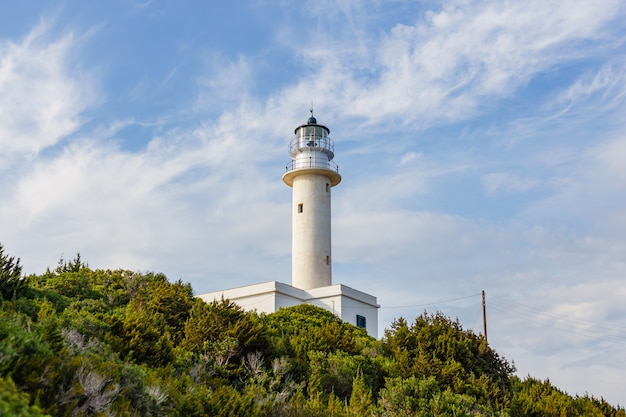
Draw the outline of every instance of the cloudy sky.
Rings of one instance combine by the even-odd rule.
[[[397,316],[412,320],[425,310],[458,317],[464,328],[482,332],[481,289],[486,291],[489,341],[493,348],[517,365],[519,375],[548,379],[571,394],[591,394],[625,406],[626,348],[626,8],[620,0],[557,1],[259,0],[220,2],[131,1],[87,2],[76,0],[25,2],[0,0],[0,238],[8,254],[20,257],[26,273],[40,273],[79,252],[91,267],[163,272],[172,280],[190,281],[196,294],[272,280],[290,283],[291,189],[281,181],[294,128],[306,121],[312,104],[318,121],[330,128],[342,181],[333,191],[333,280],[379,297],[380,333]]]

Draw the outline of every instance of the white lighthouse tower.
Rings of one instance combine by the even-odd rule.
[[[296,128],[289,147],[291,159],[281,179],[292,188],[292,286],[275,280],[197,295],[207,302],[226,299],[236,303],[246,310],[254,310],[260,313],[272,313],[281,308],[304,304],[312,304],[331,311],[343,320],[365,329],[370,336],[378,337],[378,307],[376,297],[341,284],[332,285],[331,228],[331,189],[342,180],[334,161],[334,145],[329,136],[330,130],[325,126],[318,124],[311,109],[311,116],[306,123]]]
[[[331,189],[341,181],[337,166],[332,160],[334,156],[334,145],[329,136],[330,131],[326,126],[318,125],[311,109],[311,116],[305,124],[295,128],[295,136],[290,144],[291,162],[287,165],[286,172],[282,178],[285,183],[293,188],[292,223],[292,286],[305,290],[332,285],[331,228]]]

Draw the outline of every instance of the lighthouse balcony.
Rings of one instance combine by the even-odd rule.
[[[316,169],[324,169],[333,171],[338,173],[338,165],[332,161],[329,161],[325,155],[323,156],[310,156],[306,158],[299,158],[290,162],[286,167],[286,172],[287,172],[299,169],[307,169],[311,168]]]
[[[317,157],[313,156],[305,158],[300,158],[292,160],[286,167],[286,171],[283,176],[283,180],[288,186],[293,186],[294,178],[302,174],[320,174],[325,176],[330,180],[329,184],[333,186],[337,185],[341,180],[341,176],[338,171],[338,166],[334,162],[330,161],[322,155]]]

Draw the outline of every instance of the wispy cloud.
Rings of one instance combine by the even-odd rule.
[[[606,26],[620,14],[620,2],[614,1],[591,4],[583,1],[572,4],[553,1],[528,4],[478,2],[474,4],[462,2],[447,3],[439,10],[429,11],[413,24],[397,24],[378,41],[368,40],[371,50],[364,54],[360,48],[350,48],[331,37],[311,37],[310,44],[298,46],[304,63],[315,61],[316,77],[323,77],[324,92],[329,94],[337,104],[336,110],[346,115],[362,117],[378,123],[387,118],[404,125],[422,126],[467,120],[480,113],[486,102],[508,96],[529,82],[534,75],[578,60],[583,55],[593,54],[594,42],[608,36]],[[369,62],[367,76],[363,76],[361,61]],[[344,40],[353,45],[355,36],[345,36]],[[361,13],[352,13],[353,18],[366,19]],[[372,22],[363,20],[360,25],[370,27]]]
[[[95,102],[94,86],[79,67],[69,67],[69,57],[75,44],[74,36],[70,33],[57,39],[50,39],[48,24],[44,21],[19,42],[7,40],[0,41],[0,109],[2,109],[2,123],[0,123],[0,144],[3,148],[3,159],[10,158],[12,154],[35,154],[45,148],[55,144],[65,136],[77,130],[81,124],[83,111]]]
[[[499,172],[497,173],[490,173],[484,176],[484,183],[487,194],[494,194],[500,192],[523,192],[532,189],[538,185],[538,181],[530,178],[522,178],[513,174],[505,172]]]
[[[253,86],[253,71],[250,64],[245,56],[240,55],[234,60],[230,60],[225,57],[214,53],[205,58],[206,66],[206,73],[201,76],[198,81],[199,87],[195,105],[195,110],[204,112],[209,111],[222,111],[227,108],[231,108],[241,103],[246,101],[251,89]]]

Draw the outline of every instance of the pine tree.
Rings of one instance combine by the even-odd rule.
[[[7,300],[19,297],[27,288],[27,282],[22,276],[22,267],[20,264],[20,259],[5,255],[3,246],[0,243],[0,293],[1,297]]]

